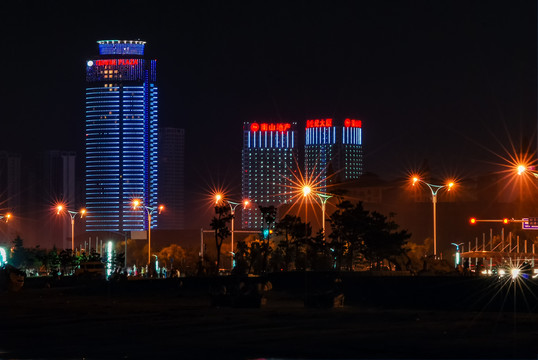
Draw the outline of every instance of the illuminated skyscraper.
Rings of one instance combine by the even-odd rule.
[[[323,119],[307,120],[306,127],[305,152],[305,170],[308,177],[313,179],[322,190],[327,185],[331,183],[350,181],[358,179],[362,174],[363,170],[362,151],[362,121],[348,118],[339,120],[328,119]]]
[[[277,207],[281,204],[288,203],[291,198],[291,188],[296,166],[296,155],[297,151],[296,144],[296,123],[265,123],[245,122],[243,126],[242,175],[242,193],[243,199],[247,199],[256,204],[242,211],[242,227],[248,229],[261,229],[263,222],[257,206],[273,206]]]
[[[157,106],[158,92],[156,84],[156,60],[148,60],[144,58],[145,41],[104,40],[97,42],[99,46],[99,56],[87,61],[86,75],[86,207],[88,211],[86,226],[87,231],[125,231],[144,230],[147,226],[145,211],[134,211],[130,203],[133,198],[140,198],[146,206],[157,206],[157,167],[158,117]],[[155,227],[157,223],[157,214],[153,214],[151,227]]]

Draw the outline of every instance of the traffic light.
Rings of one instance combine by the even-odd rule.
[[[469,221],[471,225],[477,224],[476,223],[476,218],[472,217],[474,218],[470,218],[470,221]]]

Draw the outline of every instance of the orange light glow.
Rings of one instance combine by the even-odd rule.
[[[139,199],[135,199],[132,201],[132,205],[134,209],[135,209],[140,206],[141,202]]]
[[[304,186],[303,186],[302,190],[304,198],[305,197],[306,197],[311,194],[312,190],[311,186],[307,185],[306,185]]]
[[[517,171],[518,175],[520,175],[524,173],[527,169],[528,168],[524,165],[518,165],[517,167]]]
[[[469,220],[470,224],[474,225],[475,223],[476,225],[476,218],[470,218],[470,222]]]
[[[503,220],[503,224],[508,224],[509,223],[509,219],[508,218],[504,218]]]
[[[58,205],[56,209],[57,209],[57,214],[60,214],[61,211],[62,213],[63,209],[63,205]]]
[[[243,202],[243,206],[245,209],[249,206],[250,202],[248,199],[245,199]]]
[[[220,194],[216,194],[215,197],[215,203],[218,204],[223,198],[224,197]]]
[[[79,216],[83,217],[86,213],[86,208],[85,210],[84,208],[80,210],[80,214],[82,214]]]
[[[451,182],[447,184],[448,190],[449,192],[455,184],[453,183],[455,182]]]
[[[159,214],[163,211],[164,211],[165,208],[164,205],[159,205],[158,210],[159,208]]]

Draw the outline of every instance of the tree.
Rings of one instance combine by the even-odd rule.
[[[352,270],[353,258],[356,252],[362,252],[364,244],[364,234],[367,228],[368,216],[369,212],[364,209],[361,201],[355,205],[347,200],[337,204],[337,209],[330,217],[330,225],[332,230],[329,236],[331,239],[331,246],[335,259],[335,268],[339,270],[345,269]]]
[[[21,267],[21,266],[25,265],[26,259],[26,250],[23,246],[23,239],[20,238],[20,236],[17,236],[12,242],[13,245],[11,253],[11,262],[10,260],[11,265],[17,268]]]
[[[216,266],[216,272],[218,272],[220,265],[220,259],[222,243],[231,233],[228,227],[228,223],[232,222],[233,217],[230,213],[230,207],[227,205],[216,205],[215,208],[215,216],[212,220],[210,226],[215,232],[215,241],[217,253]]]
[[[159,262],[164,264],[164,267],[174,268],[176,269],[180,269],[181,273],[182,272],[186,271],[183,265],[185,261],[186,256],[186,252],[183,248],[176,244],[171,244],[171,245],[162,249],[158,254]]]
[[[372,212],[368,216],[369,224],[364,236],[364,244],[363,253],[366,259],[371,263],[372,267],[379,269],[384,259],[394,263],[394,258],[406,252],[405,245],[407,241],[411,236],[406,230],[396,231],[399,226],[391,219],[395,216],[391,213],[389,218],[377,212]]]

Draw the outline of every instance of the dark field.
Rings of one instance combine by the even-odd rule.
[[[343,277],[343,288],[346,298],[344,308],[305,308],[303,300],[306,292],[313,293],[328,275],[293,274],[270,278],[274,288],[264,294],[268,302],[260,308],[210,307],[210,290],[213,279],[206,278],[196,279],[137,280],[120,283],[95,283],[86,285],[59,283],[47,288],[29,278],[20,293],[1,293],[2,324],[1,358],[12,359],[22,358],[119,359],[137,358],[224,359],[284,358],[299,359],[433,359],[538,359],[538,319],[535,283],[528,281],[515,287],[510,283],[500,286],[499,282],[488,279],[417,277]]]

